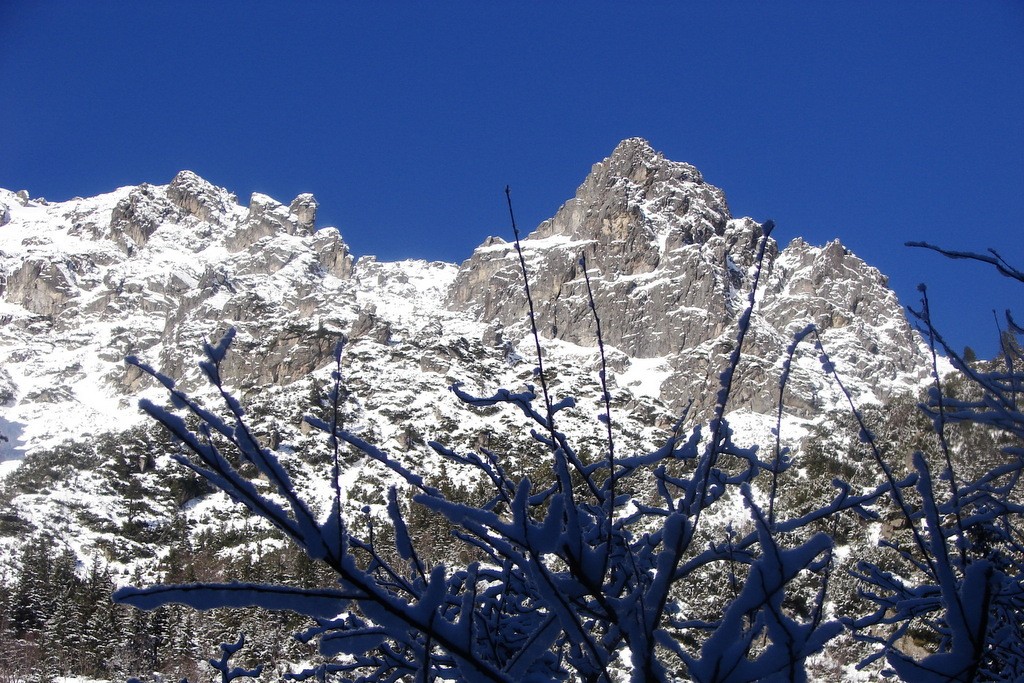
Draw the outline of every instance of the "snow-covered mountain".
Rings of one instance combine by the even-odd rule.
[[[484,449],[499,455],[505,472],[549,481],[551,456],[532,439],[522,415],[493,406],[469,409],[449,389],[454,383],[479,396],[536,383],[536,360],[518,254],[512,242],[491,236],[460,265],[419,261],[380,262],[371,256],[354,259],[337,228],[316,226],[317,200],[305,193],[287,204],[257,193],[243,207],[234,195],[185,170],[166,185],[125,187],[101,196],[55,203],[0,189],[0,584],[25,586],[19,571],[56,544],[82,559],[98,556],[115,583],[154,580],[232,580],[231,570],[271,573],[293,560],[255,561],[282,550],[282,539],[171,461],[179,446],[136,408],[140,397],[166,403],[166,391],[124,358],[136,355],[217,411],[218,399],[196,367],[203,341],[215,341],[231,326],[238,332],[222,369],[227,389],[242,400],[254,431],[293,475],[294,486],[315,506],[331,498],[327,439],[301,421],[306,413],[330,418],[323,399],[332,383],[336,343],[343,338],[341,422],[456,499],[471,502],[488,495],[478,472],[458,468],[426,445],[437,440],[457,450]],[[575,196],[521,242],[543,347],[545,374],[556,397],[576,396],[576,406],[559,413],[559,425],[585,462],[600,457],[606,447],[597,332],[586,289],[589,278],[606,348],[612,426],[618,454],[658,448],[684,413],[686,428],[705,422],[713,409],[758,272],[758,246],[765,245],[759,284],[726,412],[735,443],[773,447],[777,423],[783,444],[797,445],[838,429],[845,394],[824,369],[811,336],[795,349],[778,423],[779,385],[793,337],[812,325],[856,404],[878,406],[927,382],[932,361],[883,276],[836,241],[818,248],[798,239],[782,249],[755,220],[732,217],[723,194],[690,165],[667,160],[642,139],[625,140],[589,173]],[[342,483],[352,525],[385,518],[385,490],[397,477],[369,458],[345,452]],[[782,498],[795,509],[828,494],[832,475],[860,472],[841,447],[824,454],[820,443],[797,453],[796,487]],[[409,527],[434,560],[462,561],[442,522],[409,505]],[[714,530],[746,519],[739,498],[726,500],[706,528]],[[862,557],[871,544],[846,536],[836,559]],[[686,598],[696,611],[717,608],[697,589]]]
[[[224,369],[228,385],[249,405],[270,446],[292,455],[297,467],[313,467],[301,414],[315,408],[317,392],[329,383],[335,343],[342,334],[349,339],[343,359],[347,421],[423,468],[443,469],[424,443],[432,438],[465,447],[528,441],[519,419],[498,410],[469,412],[446,387],[457,381],[478,392],[530,383],[535,363],[517,254],[509,241],[491,236],[461,265],[415,261],[385,263],[368,256],[354,260],[337,228],[315,226],[317,202],[307,193],[286,204],[257,193],[243,206],[232,193],[184,170],[167,185],[125,187],[101,196],[55,203],[0,189],[0,471],[10,473],[35,454],[147,427],[135,404],[142,395],[165,400],[162,392],[123,359],[135,354],[193,391],[205,391],[195,364],[203,340],[215,340],[231,325],[239,331]],[[626,447],[652,446],[688,404],[691,425],[709,415],[753,281],[762,226],[749,218],[732,218],[721,190],[708,184],[693,166],[667,160],[639,138],[625,140],[587,176],[574,198],[521,242],[555,392],[577,395],[580,405],[562,426],[582,438],[602,438],[594,427],[600,395],[596,338],[579,258],[584,255],[608,350],[614,420]],[[856,401],[871,404],[920,385],[928,375],[929,359],[884,277],[837,241],[818,248],[798,239],[782,249],[769,237],[757,301],[729,409],[734,427],[750,440],[769,442],[785,353],[794,335],[812,322]],[[117,521],[119,504],[101,480],[79,475],[44,491],[11,495],[8,515],[44,527],[59,504]],[[785,397],[783,437],[801,439],[812,417],[840,403],[841,394],[820,368],[819,353],[808,345],[798,350]]]

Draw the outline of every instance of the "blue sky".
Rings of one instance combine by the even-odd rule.
[[[783,244],[798,235],[818,245],[836,238],[888,275],[903,303],[914,302],[917,282],[928,282],[938,321],[957,345],[970,344],[986,356],[996,350],[992,309],[1016,308],[1022,291],[981,266],[902,247],[905,240],[929,240],[954,249],[997,249],[1024,267],[1024,2],[968,2],[490,3],[53,2],[8,0],[0,7],[0,186],[58,200],[106,192],[122,185],[166,182],[186,167],[246,198],[256,190],[286,201],[307,190],[320,200],[320,225],[336,225],[357,254],[462,261],[489,234],[509,235],[502,189],[511,184],[521,227],[531,229],[571,197],[589,169],[625,137],[641,135],[672,159],[691,162],[726,192],[733,214],[775,219]]]

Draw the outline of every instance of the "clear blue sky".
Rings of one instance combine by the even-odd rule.
[[[691,162],[726,193],[734,215],[776,219],[781,242],[799,235],[816,244],[836,238],[888,275],[904,303],[915,301],[917,282],[928,281],[939,321],[958,345],[970,344],[986,356],[996,351],[992,309],[1016,308],[1024,287],[1012,287],[984,267],[902,247],[905,240],[927,239],[951,248],[981,250],[994,245],[1024,268],[1024,3],[1015,0],[966,2],[495,3],[52,2],[8,0],[0,4],[0,186],[59,201],[143,182],[163,184],[184,167],[236,192],[243,202],[256,190],[286,201],[307,190],[320,200],[320,225],[336,224],[357,254],[462,261],[488,234],[509,234],[502,188],[511,184],[522,228],[531,229],[571,197],[589,169],[626,136],[643,136],[671,159]]]

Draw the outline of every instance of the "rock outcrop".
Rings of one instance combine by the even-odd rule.
[[[144,246],[157,227],[166,222],[172,222],[181,216],[181,209],[173,204],[166,196],[159,196],[149,184],[144,184],[131,190],[128,196],[118,202],[110,217],[110,233],[115,241],[127,251]]]
[[[73,273],[66,263],[58,262],[36,257],[25,260],[7,279],[5,296],[10,300],[19,302],[25,309],[33,313],[53,319],[66,309],[69,303],[78,293]]]
[[[201,221],[216,224],[224,224],[237,205],[237,197],[225,189],[216,187],[193,172],[185,170],[178,173],[166,189],[166,196],[175,205],[189,215]]]

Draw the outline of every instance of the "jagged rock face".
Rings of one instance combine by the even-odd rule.
[[[584,256],[605,341],[633,358],[666,357],[673,369],[662,385],[662,397],[679,410],[693,401],[699,415],[706,416],[715,403],[713,387],[735,344],[738,323],[753,285],[762,226],[749,219],[732,220],[722,191],[706,183],[700,173],[690,165],[667,160],[641,139],[623,141],[608,159],[597,164],[571,200],[521,242],[540,331],[544,336],[587,346],[595,345],[595,329],[580,260]],[[780,253],[773,238],[766,238],[761,289],[731,405],[769,414],[778,399],[777,384],[783,356],[794,334],[813,322],[842,366],[868,385],[857,387],[874,399],[885,398],[892,383],[904,386],[921,378],[925,358],[884,278],[835,242],[820,250],[798,241]],[[454,307],[503,326],[520,327],[528,311],[518,257],[513,245],[491,237],[463,264],[449,298]],[[800,414],[809,414],[825,403],[802,367],[795,372],[786,402]]]
[[[20,301],[27,311],[52,318],[61,313],[77,293],[73,275],[66,264],[39,258],[33,258],[26,261],[8,277],[6,294],[10,299]]]
[[[194,173],[186,170],[177,174],[166,190],[166,196],[174,205],[196,219],[209,223],[221,224],[226,216],[230,216],[238,202],[236,196],[222,188],[218,188]]]
[[[791,332],[798,326],[813,323],[831,339],[848,338],[862,352],[842,359],[847,370],[876,381],[881,389],[902,374],[920,370],[927,361],[918,336],[905,321],[896,295],[889,289],[886,277],[850,252],[837,239],[822,248],[813,247],[798,238],[789,245],[773,263],[759,311],[765,318],[778,321],[786,332]]]
[[[290,204],[288,209],[290,214],[295,217],[298,226],[303,232],[310,233],[314,232],[318,203],[313,195],[309,193],[303,193],[296,197]]]
[[[609,158],[595,165],[573,199],[560,208],[555,217],[538,227],[535,237],[540,239],[554,235],[565,235],[577,240],[595,240],[602,245],[610,263],[625,255],[630,260],[657,265],[659,252],[656,240],[667,226],[671,243],[667,245],[670,250],[679,244],[704,243],[713,235],[722,235],[730,215],[722,191],[706,183],[698,170],[689,164],[667,160],[641,138],[630,138],[619,144]]]
[[[282,233],[292,235],[309,235],[314,233],[317,203],[312,194],[299,195],[288,208],[272,198],[260,193],[252,193],[247,214],[241,224],[228,236],[226,243],[230,251],[235,252],[245,249],[251,249],[262,239]]]
[[[314,245],[317,261],[324,270],[334,276],[343,279],[348,279],[352,277],[354,260],[336,228],[329,227],[318,231],[314,235]]]
[[[731,222],[722,191],[705,183],[699,172],[690,165],[667,161],[643,140],[631,139],[622,142],[608,159],[596,165],[575,196],[522,242],[541,328],[547,336],[591,346],[596,340],[579,259],[585,256],[606,341],[637,357],[655,357],[674,353],[720,335],[735,313],[732,293],[739,284],[734,270],[749,267],[761,227],[750,221]],[[525,300],[514,246],[493,240],[480,247],[462,267],[451,296],[453,306],[511,326],[523,319]]]
[[[145,245],[151,235],[162,223],[172,222],[181,216],[181,210],[165,196],[158,195],[150,185],[144,184],[131,190],[128,196],[118,202],[111,215],[110,224],[110,233],[114,240],[129,253],[134,249]]]
[[[246,354],[234,354],[225,368],[225,379],[248,389],[268,384],[284,384],[306,376],[330,358],[334,339],[358,314],[350,281],[353,259],[336,228],[315,232],[316,199],[302,194],[287,207],[264,195],[254,195],[248,209],[238,206],[232,194],[184,170],[167,186],[139,185],[94,198],[49,205],[0,190],[0,198],[14,213],[0,233],[0,361],[9,371],[13,410],[29,410],[29,397],[64,395],[85,407],[69,409],[70,413],[89,413],[89,391],[103,394],[108,404],[132,406],[135,394],[149,386],[134,368],[124,366],[125,355],[137,355],[195,387],[202,381],[195,373],[195,351],[202,340],[216,338],[229,325],[237,325]],[[88,390],[80,382],[71,390],[64,370],[67,363],[83,368],[73,379],[97,384]],[[329,310],[320,305],[327,298],[335,302]]]
[[[335,341],[344,333],[358,356],[406,368],[406,381],[439,393],[428,402],[439,406],[446,385],[466,379],[488,387],[501,376],[523,381],[520,365],[532,368],[522,276],[513,244],[490,237],[460,266],[412,261],[385,264],[365,256],[356,263],[336,228],[315,228],[317,200],[305,193],[286,205],[258,192],[242,207],[232,193],[184,170],[167,185],[127,187],[101,197],[51,204],[0,189],[7,222],[0,229],[0,362],[5,370],[6,420],[26,425],[39,413],[31,401],[67,402],[66,413],[80,422],[63,427],[70,434],[104,414],[127,411],[151,384],[121,359],[135,354],[194,390],[204,383],[194,364],[201,341],[216,339],[230,325],[239,333],[223,370],[226,383],[246,395],[259,395],[269,386],[287,386],[331,365]],[[876,401],[925,377],[928,363],[883,277],[836,242],[819,249],[798,240],[782,251],[751,218],[732,219],[723,192],[707,183],[694,167],[666,159],[636,137],[622,142],[609,158],[595,165],[573,198],[522,242],[539,328],[555,358],[573,358],[560,366],[564,388],[596,385],[596,333],[580,259],[584,257],[609,354],[611,388],[618,401],[661,424],[692,401],[691,422],[706,416],[714,405],[720,372],[726,367],[754,279],[759,243],[766,242],[761,282],[729,408],[775,414],[783,357],[794,334],[812,322],[858,400]],[[806,417],[839,400],[817,366],[818,352],[808,347],[797,355],[785,398],[788,413]],[[394,396],[375,397],[382,416],[408,413],[403,402],[418,402],[397,390]]]

